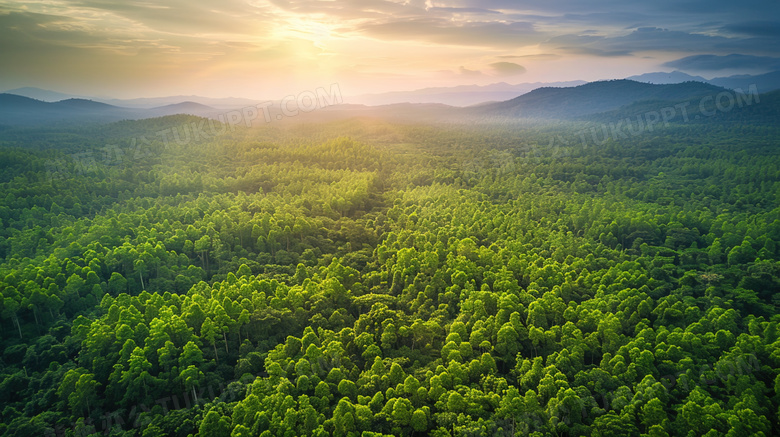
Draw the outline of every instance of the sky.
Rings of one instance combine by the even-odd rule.
[[[780,69],[780,0],[659,0],[655,1],[599,0],[462,0],[444,1],[422,0],[78,0],[0,1],[0,90],[31,86],[80,95],[125,98],[182,95],[271,99],[337,84],[344,95],[406,90],[437,86],[611,79],[649,72],[678,70],[708,78],[738,74],[757,74]]]

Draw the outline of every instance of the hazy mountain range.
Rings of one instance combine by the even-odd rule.
[[[477,85],[466,85],[451,87],[434,87],[415,90],[361,95],[357,96],[344,96],[344,103],[375,106],[399,103],[439,103],[451,106],[468,106],[490,102],[506,101],[542,87],[570,87],[585,84],[585,81],[568,81],[566,82],[540,82],[515,84],[497,83],[483,86]],[[32,87],[24,87],[5,91],[4,93],[13,94],[47,102],[54,102],[70,99],[85,99],[121,107],[150,109],[188,102],[195,103],[217,109],[233,109],[258,104],[258,100],[232,97],[222,98],[211,98],[192,95],[188,96],[171,96],[150,98],[120,99],[109,97],[89,96],[68,94]],[[707,83],[729,89],[739,88],[746,90],[754,84],[761,93],[780,89],[780,70],[760,75],[741,75],[708,79],[678,71],[649,73],[625,78],[633,81],[656,84],[671,84],[694,81]]]
[[[188,102],[199,104],[218,109],[232,109],[257,104],[258,102],[252,99],[228,97],[226,98],[213,98],[197,96],[193,95],[189,96],[173,96],[149,98],[123,99],[119,99],[108,97],[89,96],[66,94],[48,90],[32,87],[25,87],[4,91],[4,93],[22,96],[46,102],[55,102],[70,99],[82,99],[95,101],[121,107],[150,109],[160,107]]]
[[[573,118],[615,110],[628,105],[643,101],[666,102],[676,102],[699,98],[709,95],[716,96],[723,88],[700,82],[688,82],[673,84],[653,84],[624,79],[609,81],[593,82],[578,86],[565,88],[544,87],[507,101],[484,105],[473,109],[473,113],[516,118]]]
[[[570,81],[564,82],[540,83],[542,82],[514,84],[499,83],[482,86],[476,85],[467,85],[451,87],[435,87],[416,90],[363,95],[345,98],[347,102],[372,106],[402,103],[439,103],[451,106],[469,106],[487,102],[504,101],[529,92],[535,89],[546,86],[557,87],[569,87],[584,84],[586,81]]]
[[[776,71],[760,75],[738,75],[726,77],[718,77],[708,80],[699,76],[692,76],[679,71],[674,71],[669,73],[650,73],[629,77],[626,79],[642,82],[657,84],[671,84],[680,83],[688,81],[695,81],[707,83],[729,89],[740,89],[747,91],[751,86],[755,85],[759,93],[769,92],[780,89],[780,71]]]
[[[650,84],[625,79],[596,82],[569,88],[540,88],[511,100],[462,109],[465,118],[472,120],[498,121],[502,122],[521,119],[563,119],[602,123],[619,131],[629,124],[640,125],[647,123],[658,125],[668,122],[699,123],[739,123],[776,126],[780,121],[780,89],[757,95],[743,93],[706,83],[691,81],[674,84]]]
[[[515,84],[499,83],[484,86],[472,85],[452,87],[438,87],[409,91],[368,94],[344,99],[350,103],[357,103],[372,106],[400,103],[440,103],[452,106],[469,106],[491,102],[496,102],[509,100],[542,87],[572,87],[585,84],[585,81],[569,81],[545,83],[540,82]],[[780,71],[755,76],[747,75],[714,78],[709,80],[699,76],[694,76],[678,71],[668,73],[658,72],[629,77],[626,79],[653,84],[674,84],[693,81],[706,83],[729,89],[735,89],[739,88],[747,91],[751,85],[756,85],[758,92],[762,93],[780,89]]]
[[[586,83],[581,81],[544,84],[537,83],[513,85],[502,83],[485,86],[465,86],[446,88],[430,88],[402,93],[389,93],[360,96],[364,104],[348,103],[329,107],[305,114],[301,119],[330,119],[357,116],[380,116],[418,120],[435,118],[453,120],[514,119],[601,119],[652,111],[686,102],[695,110],[698,103],[710,98],[710,105],[714,104],[714,97],[730,89],[750,90],[753,84],[759,93],[780,89],[780,71],[757,76],[735,76],[708,80],[676,71],[669,73],[650,73],[626,79]],[[234,98],[216,99],[193,96],[180,96],[126,100],[86,98],[35,88],[21,88],[0,94],[0,126],[30,126],[63,123],[103,123],[127,119],[137,119],[179,114],[187,114],[224,120],[230,112],[258,104],[253,100]],[[761,119],[777,120],[774,103],[779,93],[769,93],[770,101],[746,112],[740,107],[731,118],[749,113]],[[269,106],[271,120],[290,118],[282,112],[278,101]],[[261,121],[265,116],[255,113],[254,117]]]
[[[187,114],[208,117],[213,117],[224,111],[194,102],[183,102],[149,109],[121,107],[91,100],[78,98],[70,98],[54,102],[48,102],[14,94],[2,93],[0,97],[0,125],[38,125],[56,123],[69,123],[84,122],[103,123],[117,121],[125,119],[136,119],[157,117],[178,114]]]

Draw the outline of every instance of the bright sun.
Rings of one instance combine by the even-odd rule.
[[[311,41],[315,47],[322,50],[326,50],[327,44],[332,38],[332,30],[330,26],[318,20],[306,18],[296,18],[290,21],[289,25],[285,33],[289,36],[300,39]]]

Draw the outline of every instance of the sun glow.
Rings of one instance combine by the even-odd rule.
[[[276,36],[282,39],[286,39],[303,40],[311,42],[314,47],[318,49],[323,53],[328,51],[328,45],[334,38],[334,26],[322,20],[305,17],[292,17],[288,20],[288,24],[283,29],[279,29]]]

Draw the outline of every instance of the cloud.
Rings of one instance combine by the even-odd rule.
[[[454,14],[501,14],[501,12],[480,8],[465,8],[443,7],[432,7],[425,10],[431,12],[442,12]]]
[[[664,63],[664,66],[682,70],[705,71],[715,71],[731,69],[780,70],[780,58],[775,57],[757,56],[737,54],[733,54],[722,56],[708,54],[710,55],[698,55],[690,56]]]
[[[601,74],[607,64],[629,70],[674,59],[684,68],[718,69],[718,65],[743,68],[775,68],[772,59],[780,58],[780,5],[780,1],[752,0],[659,0],[651,2],[627,2],[623,0],[435,0],[225,0],[216,4],[211,0],[58,0],[50,2],[35,0],[0,0],[0,39],[3,43],[3,60],[0,64],[0,85],[16,87],[47,76],[54,82],[70,78],[71,82],[118,84],[168,78],[165,83],[237,84],[244,78],[270,72],[290,83],[319,81],[328,75],[353,70],[354,63],[364,65],[359,73],[412,81],[425,81],[440,77],[432,73],[444,66],[468,65],[475,70],[452,68],[447,80],[458,81],[470,76],[479,80],[522,74],[527,66],[529,80],[541,80],[540,75],[551,75],[560,80],[619,74],[613,67]],[[721,59],[735,53],[746,57]],[[588,65],[581,70],[564,66]],[[699,55],[721,57],[687,59]]]
[[[562,55],[558,54],[548,53],[540,53],[542,54],[520,55],[501,55],[496,58],[503,59],[512,59],[535,60],[554,60],[561,59]]]
[[[733,33],[759,37],[767,37],[780,38],[780,21],[766,21],[759,20],[755,21],[750,21],[726,24],[720,28],[727,33]]]
[[[750,54],[760,50],[765,51],[771,46],[767,42],[754,38],[732,38],[723,36],[653,27],[639,27],[627,33],[607,35],[602,33],[596,35],[583,32],[576,34],[567,34],[554,37],[543,43],[543,47],[549,51],[562,51],[567,53],[582,54],[597,56],[622,56],[656,52],[679,53],[699,53],[703,52],[728,53],[741,52]],[[774,52],[780,54],[780,50],[774,48]]]
[[[466,68],[462,66],[460,66],[458,70],[458,72],[461,76],[470,77],[477,77],[484,76],[482,72],[478,70],[471,70]]]
[[[265,26],[273,23],[269,8],[258,4],[252,4],[239,0],[222,0],[218,9],[210,2],[202,0],[166,0],[153,2],[137,1],[88,0],[69,0],[70,7],[121,17],[149,30],[171,34],[189,35],[228,34],[245,34],[263,31]],[[262,22],[264,26],[257,25]]]
[[[510,62],[500,61],[489,64],[486,70],[473,70],[460,66],[457,71],[457,74],[462,77],[474,78],[489,77],[509,77],[521,75],[526,73],[526,68],[518,64]]]
[[[357,28],[360,32],[372,37],[385,40],[402,41],[418,41],[446,45],[494,47],[520,47],[534,44],[543,39],[543,35],[536,31],[532,23],[524,22],[474,22],[470,21],[458,22],[436,18],[421,18],[419,19],[364,24]]]
[[[365,36],[387,42],[416,41],[434,45],[481,47],[503,50],[541,44],[554,54],[578,54],[607,57],[623,56],[645,51],[701,52],[723,54],[737,52],[759,55],[780,54],[780,49],[768,49],[780,36],[780,22],[765,19],[775,12],[780,13],[780,2],[765,4],[762,9],[745,7],[756,1],[697,0],[681,5],[675,0],[636,3],[616,0],[595,0],[585,4],[578,0],[532,0],[519,3],[514,0],[446,0],[433,3],[424,1],[362,0],[325,1],[319,0],[226,0],[215,6],[210,0],[163,0],[152,2],[133,0],[118,2],[111,0],[61,0],[43,8],[40,3],[5,3],[0,0],[0,10],[6,9],[47,11],[73,21],[70,31],[80,29],[110,44],[112,38],[102,38],[100,33],[134,33],[141,39],[157,40],[166,45],[186,47],[186,40],[229,38],[237,42],[257,42],[263,38],[273,38],[294,26],[295,20],[335,22],[342,37]],[[740,21],[733,20],[738,9]],[[95,25],[101,27],[101,32],[94,32]],[[773,53],[755,53],[759,49]]]
[[[518,64],[510,62],[500,62],[496,62],[489,65],[496,76],[515,76],[523,74],[526,72],[526,68]]]
[[[425,2],[415,1],[402,3],[386,0],[343,0],[339,1],[317,0],[269,0],[268,2],[279,10],[299,15],[329,17],[344,20],[378,20],[401,19],[419,17],[427,15]]]
[[[448,6],[465,8],[472,7],[508,12],[512,11],[521,12],[531,11],[545,15],[582,14],[600,13],[609,14],[642,14],[653,17],[657,20],[684,15],[692,14],[696,17],[685,17],[688,19],[702,17],[759,17],[776,16],[771,14],[780,10],[780,5],[776,2],[770,2],[763,0],[744,0],[737,2],[730,0],[688,0],[684,2],[677,0],[662,0],[635,2],[620,0],[590,0],[586,2],[579,0],[526,0],[522,1],[512,0],[457,0],[447,2]]]

